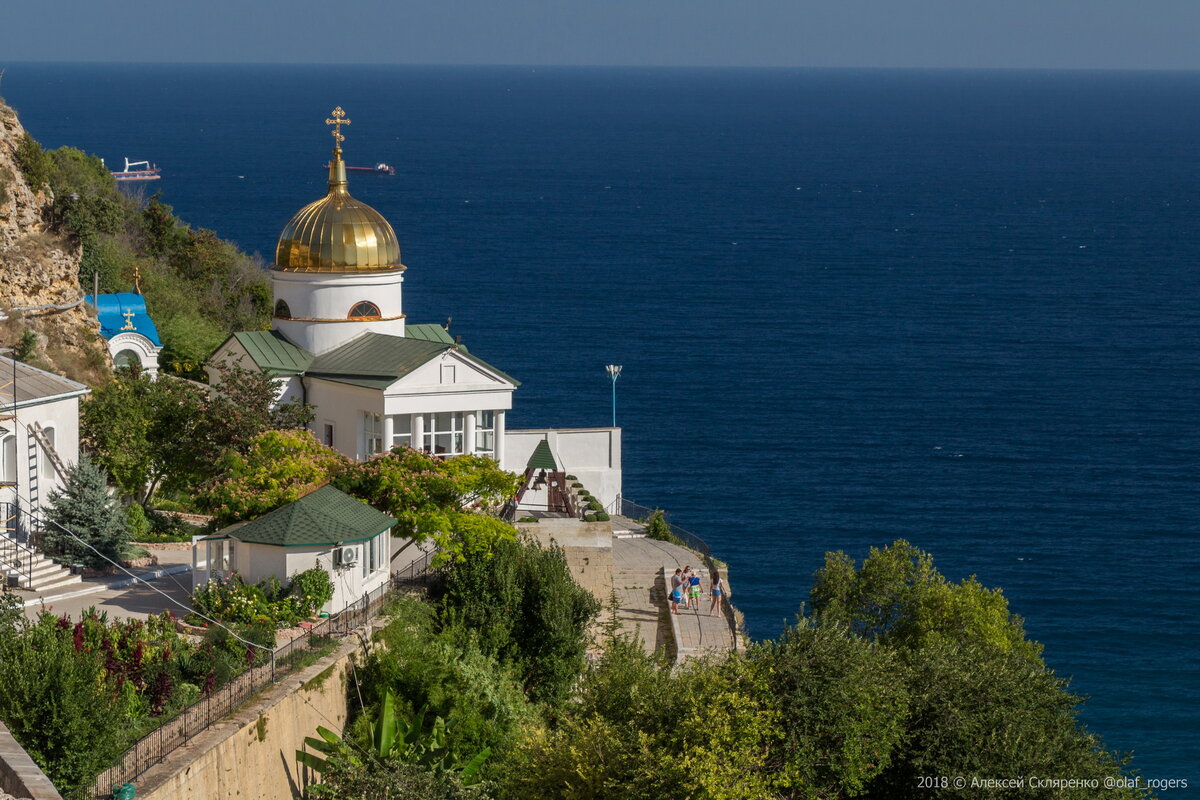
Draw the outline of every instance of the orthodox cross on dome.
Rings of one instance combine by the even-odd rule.
[[[332,117],[325,121],[327,125],[333,125],[335,130],[331,133],[335,141],[335,147],[340,150],[340,144],[344,141],[344,137],[340,132],[340,126],[351,124],[351,120],[345,118],[345,111],[339,106],[332,111]]]
[[[119,330],[126,331],[126,330],[131,331],[136,330],[133,322],[133,318],[136,312],[129,310],[122,312],[122,314],[125,318],[125,325]]]

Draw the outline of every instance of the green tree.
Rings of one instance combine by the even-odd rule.
[[[54,173],[54,162],[33,137],[26,132],[18,144],[15,154],[16,161],[29,187],[36,192],[41,189],[48,188]]]
[[[440,630],[431,605],[411,597],[396,601],[388,612],[389,623],[373,637],[381,645],[368,652],[356,671],[358,681],[363,713],[352,725],[352,733],[360,742],[368,738],[370,720],[376,716],[389,691],[396,697],[396,713],[411,720],[424,708],[429,716],[442,718],[446,726],[442,745],[450,763],[467,763],[486,747],[503,752],[510,748],[522,729],[533,723],[536,716],[511,668],[482,652],[478,645],[454,631]],[[422,730],[430,733],[431,721],[427,718]],[[496,761],[494,757],[487,762],[489,767]]]
[[[53,618],[43,623],[29,623],[22,619],[0,627],[0,715],[13,735],[66,798],[81,797],[96,775],[112,764],[125,747],[127,727],[138,715],[132,682],[121,692],[105,669],[104,651],[78,652],[69,636],[61,636]]]
[[[198,505],[213,514],[218,524],[223,526],[244,519],[252,519],[294,501],[329,481],[329,476],[348,463],[346,457],[321,443],[307,430],[265,431],[254,438],[245,454],[231,447],[220,462],[219,471],[222,477],[197,498]]]
[[[777,640],[757,645],[749,656],[764,670],[779,717],[779,740],[772,745],[771,766],[777,776],[776,784],[782,797],[810,798],[854,797],[890,764],[905,736],[909,697],[902,677],[904,664],[894,650],[857,638],[834,626],[817,627],[802,617]]]
[[[135,369],[120,369],[111,380],[95,388],[82,405],[80,416],[81,439],[96,461],[110,472],[115,483],[124,495],[146,502],[160,484],[182,489],[190,485],[213,459],[203,431],[206,399],[202,389],[191,384],[165,378],[155,381]]]
[[[985,644],[1005,652],[1015,650],[1036,660],[1041,646],[1026,639],[1021,617],[1011,614],[1001,590],[987,590],[973,576],[955,585],[934,568],[932,557],[902,539],[883,549],[872,548],[860,568],[844,552],[827,553],[824,565],[816,574],[811,594],[812,614],[824,622],[846,626],[853,634],[891,645],[912,647],[947,639],[963,644]]]
[[[313,408],[298,402],[276,403],[278,390],[275,379],[269,374],[223,362],[213,365],[218,375],[216,382],[219,388],[209,397],[205,407],[205,433],[214,452],[219,454],[229,450],[245,454],[253,447],[256,437],[268,430],[288,430],[305,428],[314,418]]]
[[[973,577],[955,584],[940,574],[930,555],[902,540],[872,551],[860,566],[843,553],[829,553],[812,589],[812,622],[820,629],[874,643],[895,655],[898,665],[888,669],[888,676],[905,684],[908,708],[903,735],[882,772],[865,786],[865,796],[881,798],[925,797],[917,782],[917,776],[940,775],[985,778],[1042,775],[1103,779],[1118,776],[1127,759],[1106,751],[1098,738],[1079,725],[1076,717],[1080,701],[1042,661],[1040,645],[1025,638],[1022,619],[1010,613],[1001,591],[984,588]],[[1012,796],[1005,790],[981,789],[968,784],[964,789],[949,788],[941,792],[946,797],[995,798]],[[1095,796],[1091,789],[1060,791],[1046,789],[1022,796],[1080,798]],[[1136,797],[1141,793],[1121,789],[1108,793],[1115,797]]]
[[[499,468],[493,460],[484,457],[462,456],[442,460],[408,448],[398,448],[360,463],[349,462],[332,477],[332,484],[390,514],[399,521],[394,533],[421,541],[432,539],[437,543],[441,560],[462,559],[467,552],[476,551],[486,554],[497,541],[515,538],[515,529],[488,515],[500,509],[515,492],[520,478]]]
[[[445,573],[442,615],[445,622],[472,631],[483,651],[517,667],[529,696],[537,702],[561,703],[584,668],[589,626],[599,613],[600,603],[574,581],[561,547],[543,547],[531,541],[498,540],[488,553],[481,550],[466,553],[463,559],[451,563]]]
[[[555,725],[528,728],[501,775],[501,797],[509,800],[599,800],[616,797],[645,800],[682,796],[712,800],[774,800],[776,776],[767,761],[781,721],[773,705],[765,672],[755,662],[738,655],[719,660],[694,660],[679,668],[644,653],[639,643],[617,638],[585,674],[574,698],[557,711]]]
[[[228,379],[220,392],[210,394],[198,385],[165,377],[155,380],[134,368],[118,369],[111,381],[95,388],[81,408],[81,433],[84,444],[112,474],[115,482],[125,495],[146,503],[158,488],[181,492],[212,482],[231,467],[221,462],[227,452],[249,453],[256,437],[273,428],[302,426],[311,416],[311,407],[285,403],[278,409],[271,409],[275,389],[269,376],[235,367],[224,371]]]
[[[105,471],[85,455],[81,455],[78,463],[68,469],[62,489],[51,490],[46,516],[49,523],[43,533],[43,545],[50,554],[80,561],[94,567],[105,567],[111,561],[119,561],[121,547],[128,538],[127,516],[109,490]]]
[[[1100,739],[1080,725],[1076,716],[1081,699],[1067,691],[1067,683],[1037,661],[1025,655],[977,643],[963,646],[944,639],[901,653],[907,666],[903,672],[911,705],[903,741],[886,769],[869,786],[865,796],[874,800],[928,797],[928,791],[919,789],[919,776],[938,775],[989,778],[1038,775],[1096,780],[1103,787],[1105,778],[1117,777],[1129,760],[1107,751]],[[1028,789],[1019,796],[1060,800],[1089,800],[1097,796],[1097,789],[1086,788],[1066,789]],[[949,798],[1009,798],[1015,796],[1010,790],[967,787],[942,789],[938,795]],[[1144,797],[1149,793],[1125,789],[1105,789],[1102,796],[1116,798]]]

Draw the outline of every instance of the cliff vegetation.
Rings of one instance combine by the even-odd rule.
[[[0,294],[0,309],[37,305],[75,303],[97,285],[101,293],[141,290],[165,348],[159,362],[171,373],[201,378],[203,360],[234,330],[261,329],[269,323],[270,289],[263,266],[211,231],[187,226],[156,195],[148,199],[121,191],[100,159],[69,146],[47,151],[21,127],[14,111],[0,102],[0,264],[6,287]],[[43,365],[94,383],[108,372],[107,354],[95,339],[96,326],[85,305],[78,305],[66,312],[55,309],[14,315],[0,335],[10,347],[25,338],[27,360],[42,359]],[[33,330],[36,342],[24,334]]]

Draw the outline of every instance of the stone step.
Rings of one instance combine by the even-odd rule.
[[[69,569],[52,561],[41,554],[29,557],[28,570],[23,562],[20,569],[14,564],[3,564],[3,570],[17,572],[20,576],[19,580],[21,587],[40,592],[50,588],[54,588],[80,582],[81,576],[71,573]]]
[[[65,571],[64,574],[43,579],[34,582],[29,588],[32,591],[40,593],[79,583],[82,581],[81,577]]]

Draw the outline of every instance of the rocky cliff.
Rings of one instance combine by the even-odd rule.
[[[13,110],[0,101],[0,319],[0,347],[17,347],[28,363],[86,383],[95,383],[111,371],[111,362],[93,312],[82,301],[83,295],[78,278],[81,246],[46,223],[54,199],[48,187],[31,188],[21,171],[16,155],[25,132]]]

